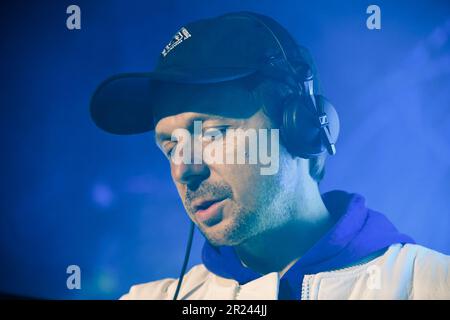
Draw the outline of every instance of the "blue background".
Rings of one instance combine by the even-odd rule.
[[[152,134],[123,137],[104,133],[95,127],[89,117],[88,106],[91,93],[103,78],[119,72],[152,70],[160,51],[183,24],[192,20],[239,10],[251,10],[272,16],[284,25],[314,56],[320,73],[324,92],[340,112],[342,128],[337,155],[328,159],[326,176],[321,190],[342,189],[363,194],[369,206],[384,213],[403,231],[425,246],[450,254],[450,142],[450,4],[446,1],[375,1],[381,8],[382,30],[366,29],[366,8],[372,1],[274,1],[270,0],[186,1],[38,1],[34,2],[16,1],[14,5],[4,6],[0,12],[1,52],[0,128],[1,134],[0,292],[47,298],[117,298],[128,290],[131,284],[167,277],[177,277],[181,266],[188,232],[188,221],[170,177],[168,164],[153,142]],[[66,7],[75,3],[81,7],[81,30],[70,31],[66,27]],[[66,267],[72,264],[80,265],[82,290],[67,290],[66,285]],[[198,263],[203,237],[197,232],[190,265]]]

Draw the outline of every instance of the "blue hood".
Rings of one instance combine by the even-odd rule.
[[[321,195],[328,210],[332,215],[340,217],[334,226],[321,238],[286,272],[280,280],[279,299],[301,299],[301,283],[305,274],[310,274],[342,268],[357,262],[396,243],[414,243],[413,239],[406,235],[399,233],[392,223],[382,214],[367,208],[365,204],[365,199],[361,195],[348,193],[343,191],[332,191]],[[212,246],[209,242],[205,241],[202,252],[203,263],[208,270],[221,277],[234,279],[243,285],[262,276],[260,274],[242,265],[232,246]]]

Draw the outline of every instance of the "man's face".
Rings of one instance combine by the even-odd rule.
[[[251,164],[241,164],[231,163],[213,164],[203,161],[199,164],[189,163],[175,163],[169,156],[171,174],[188,215],[210,242],[216,245],[237,245],[257,234],[284,222],[292,211],[288,204],[294,203],[290,197],[295,193],[292,176],[296,174],[295,162],[284,148],[280,146],[278,172],[272,175],[261,175],[261,163]],[[202,121],[203,131],[210,129],[216,129],[226,133],[225,129],[265,129],[270,128],[270,121],[261,110],[252,116],[244,119],[236,118],[227,118],[215,115],[192,112],[185,112],[163,118],[159,120],[155,129],[157,144],[166,155],[177,146],[177,141],[171,141],[171,136],[174,130],[181,128],[191,130],[194,121]],[[227,144],[223,138],[221,144]],[[230,151],[226,145],[225,152]]]

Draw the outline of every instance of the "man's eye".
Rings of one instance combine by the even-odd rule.
[[[176,144],[174,144],[167,148],[164,152],[167,158],[172,158],[174,152],[176,148]]]
[[[173,152],[175,148],[170,148],[166,153],[166,157],[171,158],[173,156]]]
[[[203,139],[206,141],[215,141],[220,139],[224,137],[226,134],[228,127],[216,127],[214,128],[209,128],[204,131],[203,135]]]

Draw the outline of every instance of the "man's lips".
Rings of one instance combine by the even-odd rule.
[[[221,219],[222,215],[222,211],[223,205],[227,198],[220,198],[218,199],[214,199],[194,201],[193,205],[194,211],[198,221],[210,225],[217,223]]]

